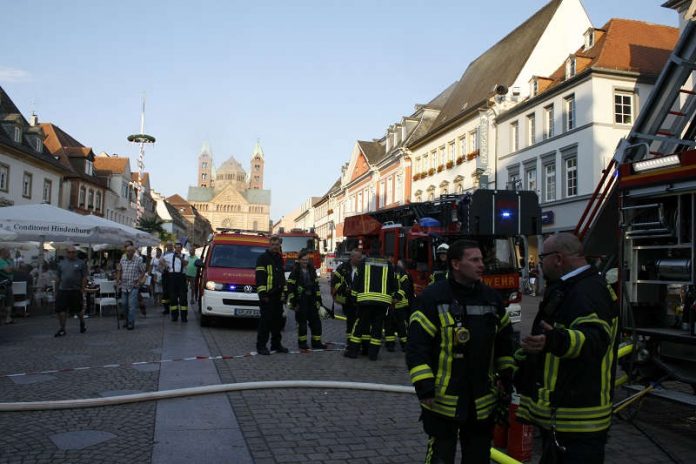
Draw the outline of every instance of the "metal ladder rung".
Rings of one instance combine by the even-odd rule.
[[[657,135],[661,135],[671,137],[674,135],[671,131],[665,129],[661,129],[656,132]]]
[[[646,140],[656,141],[661,142],[666,142],[693,147],[696,147],[696,141],[691,140],[687,140],[674,137],[668,137],[657,135],[652,135],[640,133],[631,134],[636,138]]]
[[[696,91],[692,90],[688,90],[688,89],[681,88],[679,91],[682,93],[684,93],[692,95],[696,95]]]
[[[672,110],[667,113],[680,117],[686,116],[686,113],[680,111],[676,111]]]

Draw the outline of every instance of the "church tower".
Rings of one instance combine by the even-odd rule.
[[[198,157],[198,187],[203,187],[210,188],[214,187],[214,178],[212,154],[208,142],[204,142]]]
[[[259,140],[257,140],[251,159],[251,167],[249,177],[249,189],[259,190],[263,189],[264,156]]]

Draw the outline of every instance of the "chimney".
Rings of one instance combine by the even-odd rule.
[[[35,113],[32,113],[32,114],[29,121],[30,126],[34,127],[38,126],[39,122],[38,117]]]

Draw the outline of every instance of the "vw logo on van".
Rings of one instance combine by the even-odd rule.
[[[243,288],[244,292],[247,293],[252,293],[253,291],[253,287],[250,285],[245,285]]]

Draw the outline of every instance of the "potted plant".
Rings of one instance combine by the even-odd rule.
[[[435,169],[434,168],[430,168],[428,171],[428,175],[430,176],[434,175],[435,171]]]
[[[444,170],[444,166],[443,165],[440,165],[439,167],[438,165],[437,172],[442,172]]]
[[[448,160],[450,161],[447,161],[446,166],[447,169],[451,169],[454,165],[454,162],[452,160]]]
[[[457,165],[459,165],[463,163],[465,158],[464,155],[460,155],[462,156],[457,157],[456,162]]]

